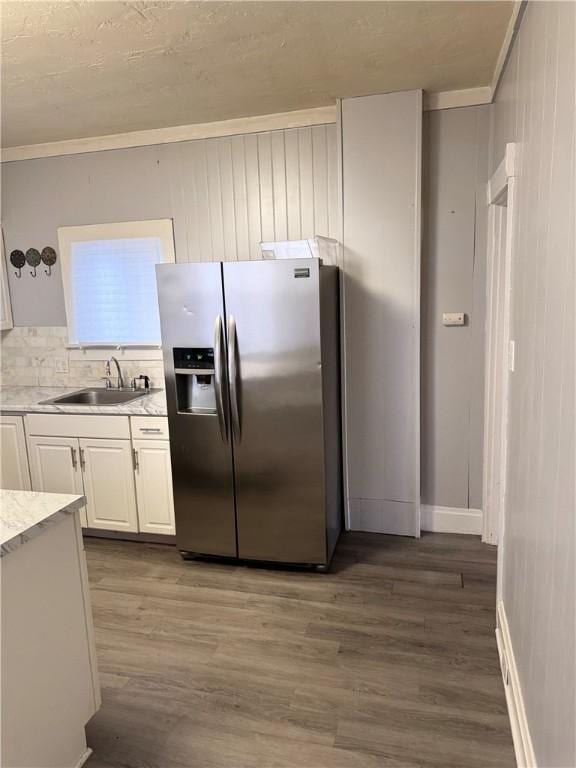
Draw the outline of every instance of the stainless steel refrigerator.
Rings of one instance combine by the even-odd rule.
[[[157,265],[157,276],[173,476],[177,544],[181,552],[327,567],[340,532],[342,508],[338,290],[338,270],[315,259],[282,260]]]

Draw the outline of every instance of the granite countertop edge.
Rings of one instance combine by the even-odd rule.
[[[0,512],[1,529],[0,550],[0,558],[4,557],[43,533],[47,528],[54,525],[64,517],[73,513],[85,504],[85,497],[80,495],[60,494],[45,493],[41,492],[0,490],[1,507]],[[38,507],[42,508],[39,514]]]
[[[47,403],[41,402],[57,397],[77,392],[82,387],[61,387],[17,386],[12,385],[0,387],[0,414],[42,413],[54,413],[74,415],[145,416],[167,416],[166,398],[163,390],[138,398],[130,402],[116,405],[78,405]]]

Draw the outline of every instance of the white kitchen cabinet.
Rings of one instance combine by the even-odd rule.
[[[174,509],[169,440],[135,439],[133,443],[135,462],[135,473],[139,523],[140,531],[150,533],[175,535]]]
[[[13,328],[13,321],[11,305],[11,300],[9,290],[6,264],[4,252],[3,237],[0,235],[0,259],[1,263],[0,268],[0,330],[5,330]]]
[[[84,495],[84,487],[80,463],[78,438],[31,436],[28,442],[30,457],[30,465],[32,484],[32,488],[37,491],[77,494]],[[83,528],[88,526],[86,508],[80,509],[80,517]]]
[[[0,748],[0,765],[13,768],[26,766],[68,768],[82,766],[91,752],[86,745],[85,726],[98,709],[101,702],[88,578],[80,525],[75,512],[59,515],[57,511],[67,509],[68,502],[60,497],[52,499],[25,500],[30,513],[30,528],[23,524],[19,544],[2,557],[2,674],[0,695],[2,700],[2,736]],[[52,518],[50,525],[41,525],[48,518]],[[9,504],[5,496],[1,504]],[[36,528],[34,535],[26,535]]]
[[[84,480],[84,487],[87,500],[87,509],[88,527],[119,531],[138,532],[138,519],[135,494],[132,448],[129,440],[81,438],[79,442],[80,446],[80,457]]]
[[[123,532],[174,535],[175,525],[167,419],[163,417],[132,417],[132,431],[128,417],[92,415],[28,414],[26,420],[33,490],[83,494],[88,501],[80,513],[83,528]],[[16,452],[10,445],[5,452],[13,464]],[[5,417],[5,421],[18,419],[23,436],[22,417]],[[23,441],[26,472],[27,466],[26,446]]]
[[[0,487],[9,490],[31,490],[31,485],[23,420],[21,416],[7,416],[0,417]]]

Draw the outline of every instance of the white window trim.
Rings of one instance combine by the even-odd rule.
[[[155,237],[159,237],[162,242],[163,263],[175,263],[173,224],[172,218],[159,220],[133,221],[125,222],[62,227],[58,228],[58,237],[69,342],[68,346],[70,359],[95,360],[106,360],[112,353],[121,360],[162,360],[162,351],[160,345],[152,345],[148,346],[125,344],[82,345],[70,340],[70,330],[72,322],[72,299],[70,259],[72,243],[85,241]]]
[[[125,361],[163,361],[163,356],[162,351],[160,347],[140,347],[140,348],[116,346],[112,345],[97,347],[82,347],[75,345],[67,345],[68,357],[70,360],[95,361],[103,361],[108,359],[112,356],[116,357],[120,362]]]

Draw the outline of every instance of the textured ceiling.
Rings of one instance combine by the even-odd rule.
[[[147,2],[87,1],[33,2],[2,1],[2,139],[5,147],[295,110],[332,104],[339,97],[415,88],[438,91],[489,85],[513,5],[507,2]]]

